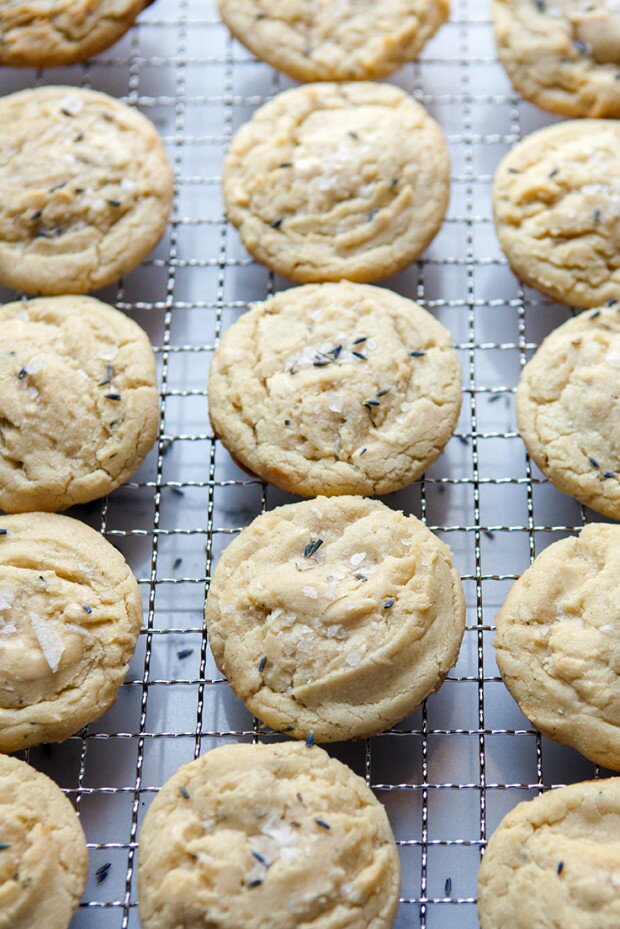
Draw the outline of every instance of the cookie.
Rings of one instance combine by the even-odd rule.
[[[492,12],[498,56],[515,88],[522,96],[546,110],[570,117],[620,117],[620,8],[615,0],[591,0],[579,4],[572,0],[493,0]]]
[[[88,860],[85,836],[72,805],[54,782],[22,761],[0,754],[0,925],[5,929],[67,929],[81,898],[86,883]]]
[[[142,0],[46,0],[4,0],[0,5],[0,65],[39,67],[61,66],[83,61],[107,48],[123,36],[147,3]]]
[[[516,411],[518,428],[530,454],[538,466],[554,485],[592,509],[614,519],[620,519],[620,302],[612,306],[583,313],[565,323],[549,335],[523,370],[516,396]]]
[[[609,300],[620,298],[620,157],[620,123],[601,120],[581,120],[556,124],[533,133],[515,147],[500,163],[495,176],[493,198],[496,229],[501,246],[515,274],[528,284],[558,301],[583,308],[599,306]]]
[[[287,742],[272,744],[235,744],[216,748],[180,769],[163,787],[148,810],[140,835],[138,882],[141,922],[144,929],[204,929],[211,926],[221,929],[293,929],[311,926],[315,929],[390,929],[399,903],[400,869],[397,851],[385,811],[362,779],[321,749]]]
[[[584,527],[579,536],[561,540],[545,549],[512,588],[498,616],[495,643],[498,664],[503,680],[523,712],[544,735],[577,749],[590,760],[613,770],[620,770],[620,551],[620,526],[594,523]]]
[[[279,274],[301,284],[346,279],[361,282],[375,281],[402,270],[426,248],[440,227],[448,205],[450,163],[443,132],[420,105],[401,89],[381,83],[309,84],[282,93],[260,108],[235,135],[224,168],[224,197],[230,221],[238,228],[244,245],[257,260]]]
[[[478,889],[478,912],[482,929],[531,929],[534,925],[542,927],[578,927],[582,929],[617,929],[620,923],[620,777],[578,783],[549,791],[530,801],[520,803],[503,820],[489,841],[479,872]]]
[[[461,405],[461,370],[448,331],[420,306],[394,293],[367,285],[344,283],[310,285],[281,293],[242,316],[225,334],[214,353],[209,382],[209,410],[214,431],[243,466],[291,493],[303,495],[364,494],[386,493],[404,487],[422,474],[438,457],[456,425]]]
[[[158,397],[154,357],[147,336],[131,319],[91,297],[68,297],[39,299],[0,306],[0,507],[8,512],[60,510],[98,498],[116,488],[136,471],[156,439],[159,422]]]
[[[60,741],[101,716],[113,704],[133,653],[142,620],[142,603],[137,583],[122,555],[96,531],[72,518],[46,513],[31,513],[0,517],[0,752],[12,752],[45,742]]]
[[[219,0],[220,14],[234,36],[260,58],[299,81],[336,81],[363,80],[385,77],[405,64],[416,59],[426,43],[447,19],[450,11],[448,0],[364,0],[346,0],[336,3],[324,0],[311,4],[301,0]]]
[[[217,564],[207,597],[206,618],[214,660],[239,698],[265,724],[298,738],[312,737],[323,742],[370,736],[399,722],[440,686],[457,657],[464,630],[465,606],[461,581],[453,565],[450,550],[417,519],[392,510],[380,502],[359,497],[321,497],[280,507],[258,517],[228,546]]]
[[[106,95],[89,90],[50,85],[0,98],[0,284],[35,294],[83,293],[110,284],[137,266],[159,241],[166,227],[172,201],[172,173],[161,141],[153,125],[140,113]]]

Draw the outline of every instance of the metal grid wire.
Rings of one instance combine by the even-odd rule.
[[[103,501],[72,512],[96,528],[122,551],[140,580],[146,620],[128,678],[112,711],[60,746],[30,750],[29,761],[55,779],[75,803],[89,841],[91,864],[87,890],[74,929],[136,929],[139,925],[135,876],[139,830],[148,802],[179,765],[223,742],[275,739],[236,700],[214,667],[203,624],[204,597],[213,567],[231,537],[263,510],[291,499],[240,472],[210,432],[205,384],[211,355],[222,331],[251,303],[286,285],[250,260],[225,220],[219,187],[223,153],[235,129],[269,96],[291,84],[230,39],[211,0],[157,0],[122,41],[90,64],[41,72],[4,69],[1,93],[45,83],[66,83],[104,90],[142,109],[160,128],[176,173],[174,213],[167,235],[152,257],[115,289],[109,288],[100,295],[136,319],[151,335],[159,363],[161,418],[158,444],[134,480]],[[528,132],[552,120],[516,97],[495,57],[487,0],[457,0],[452,19],[429,45],[420,61],[403,69],[393,80],[415,95],[442,125],[450,146],[453,168],[451,208],[445,225],[425,256],[387,284],[424,305],[451,330],[464,370],[464,404],[456,435],[426,477],[385,501],[418,516],[451,545],[467,596],[468,622],[460,658],[439,693],[397,727],[366,742],[330,746],[330,751],[364,776],[387,808],[402,858],[403,898],[397,921],[398,929],[476,929],[475,874],[488,836],[511,807],[546,788],[599,774],[579,754],[541,739],[518,710],[500,681],[491,646],[494,616],[513,582],[543,547],[580,527],[588,516],[578,504],[554,490],[530,462],[515,429],[512,398],[521,368],[542,337],[570,314],[520,285],[509,272],[493,235],[490,198],[492,174],[501,155]]]

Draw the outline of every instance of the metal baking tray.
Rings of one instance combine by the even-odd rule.
[[[203,625],[203,604],[210,575],[224,546],[261,511],[293,499],[240,471],[212,435],[207,412],[207,375],[212,352],[222,331],[253,303],[288,285],[251,261],[225,217],[219,183],[224,153],[233,132],[270,96],[291,84],[229,37],[212,0],[157,0],[118,44],[86,65],[45,70],[1,69],[2,94],[53,82],[103,90],[141,109],[161,131],[176,174],[174,214],[163,242],[141,267],[98,295],[130,315],[149,332],[158,358],[162,424],[157,445],[133,480],[104,500],[69,511],[103,533],[123,553],[139,579],[144,601],[144,626],[126,682],[112,711],[61,745],[30,750],[28,761],[55,779],[75,803],[90,846],[90,880],[72,929],[138,929],[136,870],[139,832],[146,809],[160,785],[182,764],[224,742],[272,739],[240,704],[214,666]],[[459,660],[438,694],[393,730],[366,741],[331,746],[329,750],[367,779],[388,811],[402,858],[403,882],[397,929],[476,929],[476,875],[486,840],[508,809],[546,788],[599,775],[595,767],[574,751],[542,739],[521,714],[499,679],[492,646],[494,618],[512,583],[545,546],[577,530],[593,515],[552,487],[529,460],[515,427],[514,392],[521,368],[543,337],[572,313],[522,286],[508,269],[494,235],[491,210],[491,177],[500,157],[524,135],[554,119],[518,98],[496,58],[487,0],[454,0],[452,19],[428,45],[420,61],[405,67],[391,79],[420,100],[441,125],[449,142],[453,172],[450,210],[443,228],[422,259],[385,284],[422,304],[451,330],[463,367],[464,395],[460,422],[444,454],[420,481],[384,501],[417,516],[451,546],[467,595],[468,623]],[[111,863],[105,881],[97,883],[96,869]]]

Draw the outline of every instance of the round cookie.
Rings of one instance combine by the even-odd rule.
[[[448,18],[450,10],[448,0],[343,0],[336,4],[331,0],[322,0],[311,4],[303,0],[219,0],[220,14],[232,33],[256,55],[299,81],[334,81],[361,80],[385,77],[405,64],[416,59],[425,44]]]
[[[561,540],[545,549],[512,588],[497,618],[496,648],[498,665],[504,682],[524,713],[545,736],[575,748],[591,760],[612,770],[620,770],[620,551],[620,525],[588,524],[578,536]]]
[[[528,284],[558,301],[584,308],[597,306],[620,297],[620,136],[620,123],[601,120],[582,120],[555,124],[531,134],[504,157],[495,174],[493,197],[496,230],[503,250],[515,274]]]
[[[546,110],[570,117],[620,117],[620,6],[616,0],[590,0],[586,3],[577,3],[573,0],[493,0],[493,20],[499,58],[515,88],[522,96]]]
[[[50,86],[20,92],[0,98],[0,284],[36,294],[83,293],[110,284],[137,266],[159,241],[166,227],[172,201],[172,172],[157,131],[142,114],[102,93],[70,87]]]
[[[61,66],[83,61],[112,45],[130,28],[136,17],[147,4],[146,0],[40,0],[3,0],[0,4],[0,65],[39,67]]]
[[[402,270],[426,248],[440,227],[448,205],[450,165],[446,144],[441,129],[420,105],[401,89],[383,83],[311,84],[283,92],[262,107],[236,132],[224,168],[224,196],[229,218],[238,229],[244,245],[257,260],[279,274],[301,284],[346,279],[362,282],[374,281]]]
[[[121,554],[97,532],[77,520],[53,514],[31,513],[0,517],[0,752],[13,752],[44,742],[61,741],[108,710],[115,700],[133,654],[142,620],[142,604],[137,582]]]
[[[404,487],[421,475],[440,454],[456,425],[461,404],[461,370],[447,330],[417,304],[385,289],[346,282],[307,286],[282,292],[241,317],[224,335],[214,354],[209,381],[209,408],[214,430],[240,464],[284,489],[301,496],[386,493]]]
[[[620,302],[612,306],[581,314],[567,321],[547,337],[522,372],[516,395],[516,411],[518,428],[532,458],[554,485],[592,509],[614,519],[620,518]]]
[[[216,926],[220,929],[294,929],[298,927],[364,929],[390,929],[399,903],[400,879],[399,858],[385,811],[363,780],[320,748],[286,742],[274,744],[235,744],[216,748],[178,770],[165,784],[148,810],[140,835],[138,882],[141,921],[144,929],[204,929]]]
[[[154,357],[147,337],[140,327],[121,313],[91,297],[57,297],[0,305],[0,507],[8,512],[60,510],[98,498],[116,488],[136,471],[156,439],[159,421],[158,397]]]
[[[214,572],[206,602],[206,618],[214,659],[238,697],[266,724],[300,739],[311,736],[323,742],[370,736],[400,721],[440,686],[457,657],[465,626],[465,606],[461,580],[453,565],[450,550],[417,519],[389,509],[383,503],[359,497],[319,497],[309,501],[283,506],[259,516],[225,550]]]
[[[72,805],[53,781],[24,762],[12,757],[0,755],[0,926],[4,929],[67,929],[83,893],[87,877],[88,857],[84,833]]]
[[[530,801],[520,803],[502,821],[490,840],[480,867],[478,883],[478,907],[481,929],[531,929],[534,925],[542,927],[574,927],[580,929],[617,929],[620,921],[620,777],[578,783],[549,791]]]

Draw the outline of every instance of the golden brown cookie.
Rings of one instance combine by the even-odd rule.
[[[461,580],[453,565],[450,550],[416,518],[390,509],[380,502],[358,497],[322,497],[277,508],[258,517],[230,544],[217,564],[207,597],[206,618],[214,660],[239,698],[267,725],[300,738],[312,737],[323,742],[370,736],[400,721],[440,686],[457,657],[465,627],[465,606]]]
[[[560,302],[586,308],[599,306],[610,300],[620,300],[620,121],[580,120],[559,123],[533,133],[517,145],[500,163],[495,176],[493,196],[496,229],[501,246],[515,274],[528,284]]]
[[[614,770],[620,770],[620,569],[620,526],[601,524],[585,525],[579,536],[561,540],[545,549],[512,588],[498,616],[495,643],[498,664],[503,680],[523,712],[544,735],[575,748],[592,761]]]
[[[76,520],[55,514],[30,513],[0,517],[0,752],[12,752],[44,742],[61,741],[108,710],[116,698],[135,647],[142,620],[142,604],[137,582],[121,554],[96,531]]]
[[[86,884],[88,857],[84,833],[72,805],[54,782],[22,761],[0,754],[0,926],[4,929],[67,929],[77,908]]]
[[[493,20],[499,57],[516,89],[526,98],[544,109],[570,117],[620,117],[620,7],[615,0],[589,0],[580,4],[574,0],[493,0]]]
[[[403,269],[427,247],[443,221],[449,198],[449,157],[442,131],[423,108],[405,92],[388,84],[363,83],[311,84],[283,92],[259,109],[236,133],[224,165],[224,196],[229,218],[238,229],[244,245],[257,260],[283,276],[300,283],[348,280],[367,282],[378,280]]]
[[[275,744],[235,744],[216,748],[180,769],[167,781],[148,810],[140,835],[138,882],[141,922],[144,929],[293,929],[345,929],[390,929],[399,903],[400,873],[399,859],[385,811],[361,778],[321,749],[287,742]]]
[[[616,929],[620,924],[620,777],[574,784],[546,792],[532,801],[520,803],[503,820],[491,838],[480,867],[478,886],[478,912],[482,929],[531,929],[535,926],[582,929]]]
[[[36,67],[48,67],[66,65],[85,60],[112,45],[130,28],[136,17],[147,4],[148,0],[0,0],[0,65]]]
[[[397,490],[419,477],[439,455],[455,427],[461,404],[461,379],[459,362],[447,330],[418,305],[386,289],[346,282],[312,285],[284,291],[242,316],[224,335],[214,354],[209,381],[209,411],[214,430],[237,461],[263,478],[297,495],[374,494]]]
[[[416,59],[425,44],[449,16],[449,0],[341,0],[337,3],[327,0],[310,3],[305,0],[218,0],[221,17],[236,37],[259,57],[300,81],[324,81],[368,80],[387,76],[406,63]]]
[[[157,437],[159,410],[154,356],[146,334],[132,320],[92,297],[67,297],[37,299],[0,306],[0,507],[8,512],[55,511],[105,495],[129,478],[140,465]]]
[[[611,518],[620,519],[620,301],[612,306],[583,313],[565,323],[549,335],[523,370],[516,396],[516,411],[518,428],[530,454],[538,466],[556,487],[593,509]]]
[[[142,114],[102,93],[70,87],[48,86],[0,97],[0,283],[33,294],[83,293],[112,283],[138,265],[159,241],[167,225],[172,201],[172,173],[161,140],[153,125]]]

